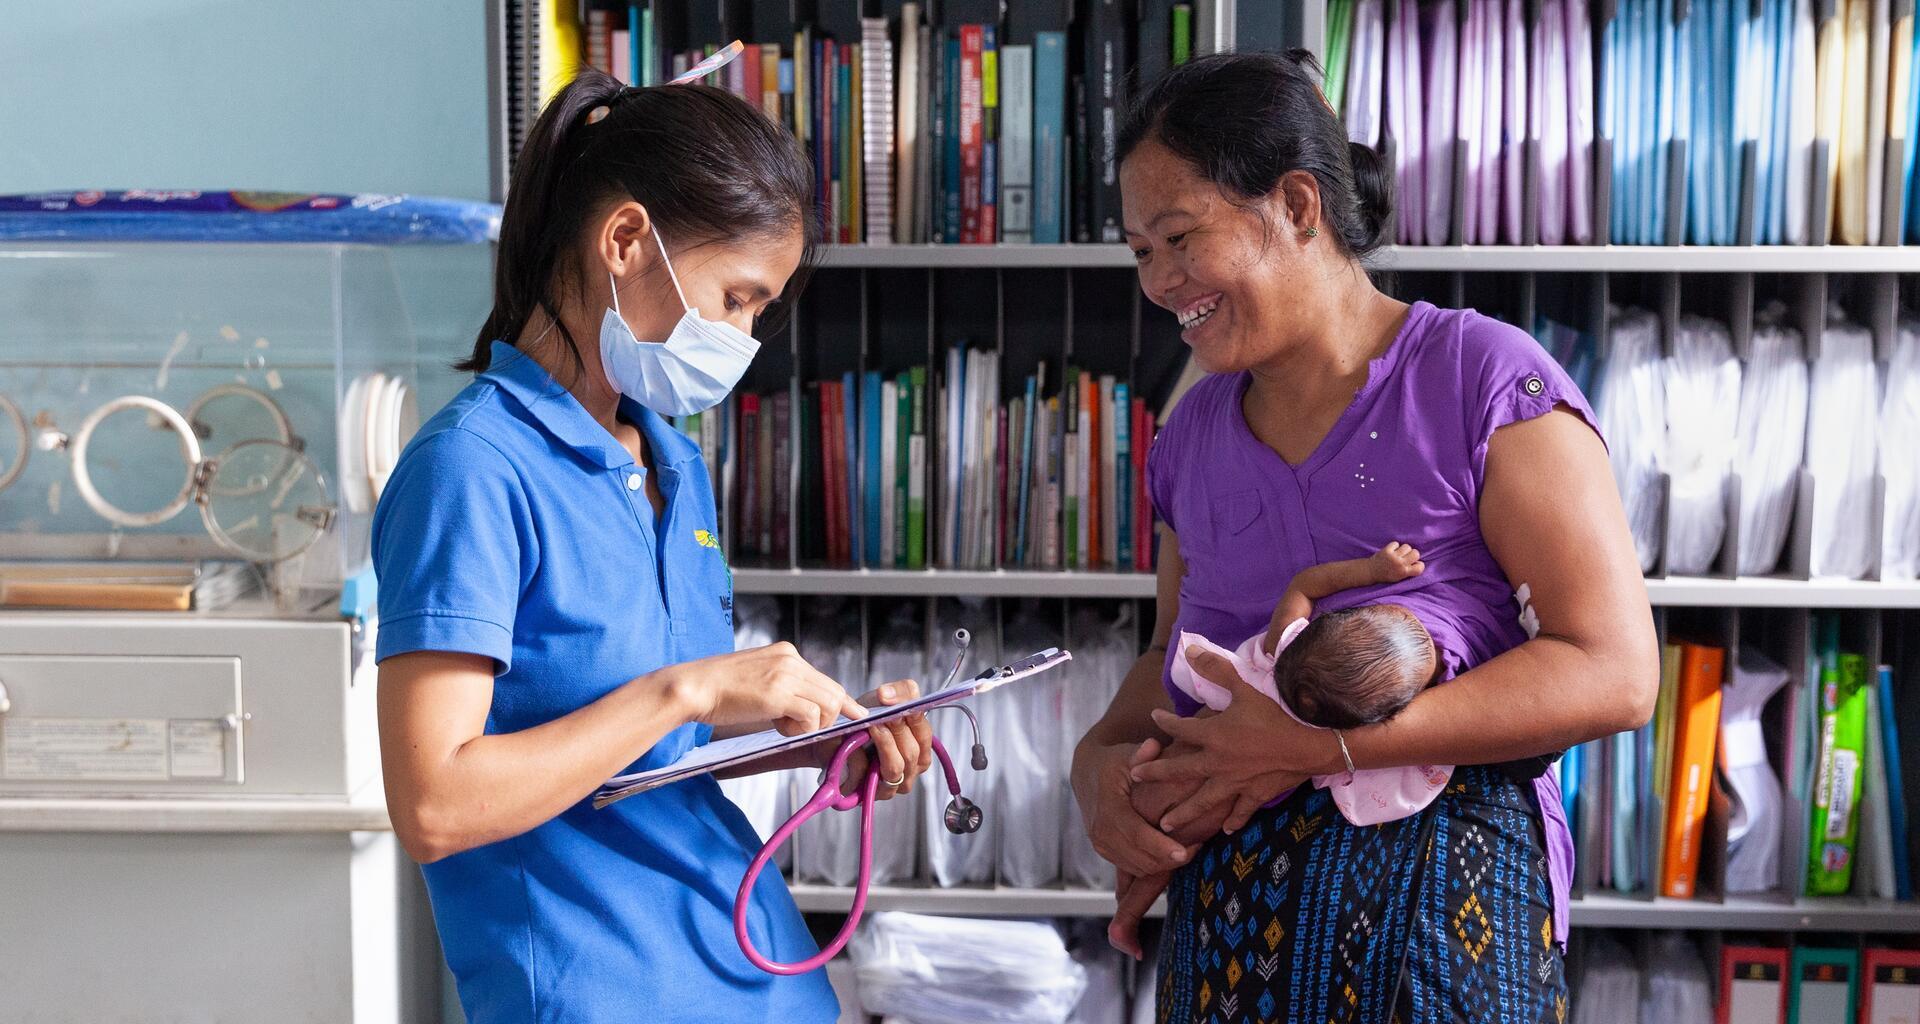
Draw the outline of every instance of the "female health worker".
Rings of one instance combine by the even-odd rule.
[[[730,574],[718,545],[715,503],[698,448],[663,419],[716,406],[740,378],[758,345],[746,333],[786,289],[810,249],[814,221],[810,168],[791,136],[739,98],[698,84],[632,88],[587,69],[546,106],[521,153],[503,216],[492,311],[467,362],[478,377],[422,429],[401,458],[375,514],[372,550],[381,585],[379,713],[388,807],[400,842],[423,867],[441,941],[469,1022],[835,1021],[838,1005],[822,974],[777,979],[750,966],[731,933],[734,895],[759,838],[710,777],[678,783],[595,811],[586,799],[610,775],[667,764],[709,739],[775,726],[790,735],[864,713],[864,706],[784,644],[733,653]],[[749,935],[769,957],[794,962],[818,950],[780,877],[765,875],[750,895]],[[872,730],[885,796],[907,791],[932,758],[927,723],[912,717]],[[868,695],[873,705],[910,700],[917,686],[902,680]],[[826,751],[810,750],[776,767],[818,764]]]

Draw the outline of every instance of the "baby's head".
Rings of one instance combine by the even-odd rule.
[[[1432,638],[1416,616],[1401,605],[1381,604],[1328,613],[1314,618],[1277,657],[1274,683],[1280,696],[1301,720],[1317,726],[1344,729],[1386,721],[1406,707],[1438,674],[1438,654]]]

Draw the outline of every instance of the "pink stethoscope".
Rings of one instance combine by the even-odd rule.
[[[814,795],[775,831],[753,859],[737,892],[733,915],[734,934],[745,957],[758,969],[781,976],[799,975],[821,968],[846,946],[864,911],[871,878],[873,810],[881,781],[877,759],[869,759],[865,778],[855,793],[842,793],[841,777],[851,754],[871,741],[864,730],[842,739]],[[825,810],[852,810],[857,806],[861,812],[859,869],[855,892],[847,918],[839,933],[814,956],[794,963],[780,963],[762,956],[753,945],[747,930],[747,911],[753,886],[778,849],[804,823]],[[983,810],[962,794],[958,773],[946,748],[937,737],[931,741],[952,796],[942,818],[946,828],[955,835],[974,834],[983,824]],[[957,703],[939,705],[928,710],[957,709],[968,717],[974,736],[970,765],[977,772],[988,767],[977,720],[971,710]],[[951,687],[964,661],[971,636],[963,629],[954,633],[955,661],[940,689]]]

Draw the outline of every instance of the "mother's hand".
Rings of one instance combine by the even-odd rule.
[[[1192,796],[1163,816],[1159,827],[1172,834],[1194,821],[1224,818],[1224,830],[1230,834],[1244,826],[1261,806],[1313,776],[1328,771],[1329,758],[1339,761],[1337,742],[1329,731],[1313,729],[1295,721],[1273,701],[1249,686],[1226,659],[1195,647],[1186,652],[1194,671],[1229,691],[1233,698],[1229,707],[1220,713],[1184,719],[1164,710],[1152,711],[1155,723],[1178,743],[1181,749],[1131,767],[1131,781],[1181,781],[1201,783]]]
[[[1164,873],[1187,862],[1194,852],[1153,827],[1134,810],[1131,799],[1132,784],[1131,770],[1152,760],[1160,751],[1159,741],[1150,739],[1140,744],[1125,743],[1083,750],[1091,784],[1090,793],[1076,786],[1076,796],[1093,849],[1125,876],[1150,876]]]

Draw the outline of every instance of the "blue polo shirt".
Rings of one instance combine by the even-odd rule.
[[[731,577],[718,546],[714,497],[697,446],[648,409],[624,402],[623,415],[643,431],[666,507],[657,518],[645,492],[645,470],[535,360],[496,342],[490,367],[420,430],[401,458],[375,513],[372,544],[380,584],[378,658],[421,650],[467,652],[492,658],[496,675],[486,732],[511,734],[558,718],[655,669],[732,650]],[[596,811],[586,800],[525,834],[443,859],[423,868],[442,944],[470,1024],[506,1022],[773,1021],[788,1024],[837,1020],[837,1002],[822,973],[779,979],[751,967],[736,944],[730,923],[735,892],[759,840],[745,818],[708,777],[645,793]],[[754,889],[749,926],[756,946],[776,960],[794,962],[818,951],[781,878],[767,872]],[[667,764],[709,737],[707,726],[685,725],[668,734],[629,770]]]

